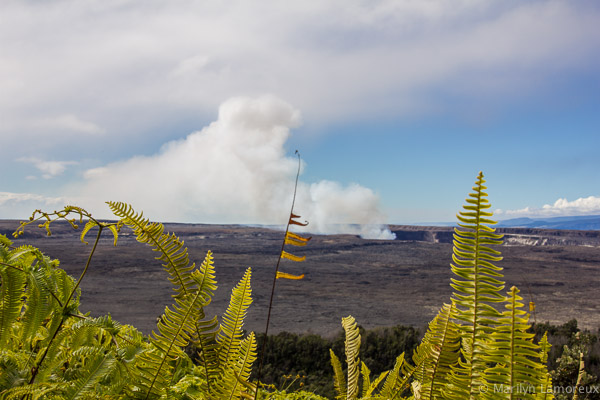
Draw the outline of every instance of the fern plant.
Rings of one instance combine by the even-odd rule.
[[[413,354],[413,361],[416,366],[414,375],[418,385],[412,386],[417,389],[421,399],[426,400],[442,398],[443,392],[448,384],[451,370],[459,362],[460,332],[456,323],[452,321],[455,310],[454,306],[445,304],[431,323],[422,341]]]
[[[404,354],[400,355],[397,359],[393,370],[381,373],[375,380],[371,380],[370,371],[364,362],[360,361],[359,354],[361,338],[357,324],[353,316],[349,316],[342,319],[342,324],[345,334],[345,350],[347,370],[347,377],[344,376],[342,364],[334,352],[330,349],[331,362],[334,372],[334,386],[339,400],[357,400],[360,392],[360,399],[391,399],[396,397],[408,387],[408,379],[412,374],[406,370],[414,370],[404,363]],[[362,385],[362,391],[359,386],[359,380]],[[403,370],[405,376],[401,376]]]
[[[513,287],[506,297],[501,294],[504,285],[502,271],[495,263],[501,261],[501,253],[492,247],[502,244],[502,237],[490,225],[495,225],[487,198],[484,176],[480,173],[462,211],[457,215],[459,228],[455,228],[451,269],[455,276],[450,282],[454,292],[450,304],[444,305],[430,324],[424,337],[413,355],[414,366],[409,365],[400,358],[395,367],[387,376],[382,390],[377,393],[362,390],[363,398],[408,399],[450,399],[454,400],[477,399],[552,399],[551,382],[546,366],[548,346],[547,340],[538,344],[533,342],[533,335],[526,332],[529,327],[527,314],[517,288]],[[356,363],[359,348],[352,325],[343,319],[348,343],[352,343],[351,352],[347,352],[348,380],[343,379],[342,365],[335,355],[331,352],[338,398],[357,399]],[[411,393],[408,398],[405,392],[410,383]],[[505,311],[499,312],[496,307],[505,305]]]
[[[501,245],[502,235],[496,234],[495,229],[488,226],[497,223],[490,218],[493,214],[487,210],[491,207],[485,189],[483,175],[480,171],[472,191],[467,199],[462,211],[457,215],[459,228],[455,228],[451,270],[458,277],[452,279],[451,286],[456,290],[453,296],[456,307],[455,317],[459,320],[464,344],[461,348],[461,357],[457,365],[453,367],[447,392],[447,398],[471,399],[480,395],[480,388],[486,387],[483,378],[486,362],[483,357],[489,348],[490,334],[499,323],[498,318],[501,314],[490,304],[501,303],[504,299],[500,292],[504,287],[501,272],[502,268],[496,266],[492,263],[503,260],[499,251],[489,246]]]
[[[109,202],[109,206],[120,220],[108,223],[98,221],[82,208],[69,206],[58,212],[46,213],[37,210],[29,221],[23,222],[17,231],[16,236],[22,233],[26,226],[40,219],[46,220],[39,226],[51,233],[50,224],[59,219],[67,220],[74,228],[79,227],[71,214],[78,214],[81,225],[84,218],[88,219],[82,231],[81,241],[85,243],[85,235],[95,228],[99,231],[82,273],[77,282],[58,267],[58,262],[49,259],[36,249],[28,246],[14,247],[6,237],[0,235],[0,345],[0,399],[34,399],[51,397],[57,399],[177,399],[235,399],[253,395],[256,389],[249,381],[250,370],[256,357],[256,341],[252,333],[244,337],[243,322],[251,301],[250,268],[232,292],[231,301],[220,325],[217,317],[207,318],[204,311],[217,288],[212,255],[209,251],[200,267],[190,264],[187,249],[177,235],[165,233],[162,224],[152,223],[126,203]],[[155,331],[146,339],[135,328],[113,321],[109,316],[92,318],[79,312],[80,284],[89,268],[102,230],[111,230],[116,245],[119,232],[125,226],[131,227],[139,242],[152,246],[174,286],[173,305],[166,307]],[[192,341],[200,351],[201,366],[194,366],[183,349]]]
[[[97,228],[96,238],[81,274],[77,280],[70,277],[53,261],[31,246],[17,246],[0,234],[0,399],[211,399],[233,399],[258,397],[257,386],[248,380],[256,355],[255,334],[244,335],[243,323],[252,300],[249,268],[232,292],[230,303],[221,320],[204,313],[217,287],[212,255],[210,251],[199,267],[192,263],[183,242],[174,234],[165,233],[162,224],[153,223],[124,203],[110,202],[109,206],[118,218],[118,222],[100,222],[82,208],[69,206],[55,213],[35,212],[30,221],[22,223],[16,234],[22,233],[26,226],[41,219],[41,226],[51,235],[50,224],[62,218],[76,228],[77,222],[71,215],[79,216],[79,225],[87,219],[80,238],[85,243],[86,234]],[[430,325],[410,364],[400,354],[393,368],[372,379],[370,370],[359,358],[361,338],[356,321],[350,316],[341,320],[346,336],[345,354],[346,368],[334,353],[330,351],[338,399],[552,399],[552,382],[545,365],[549,346],[545,337],[538,345],[533,341],[522,299],[514,286],[505,297],[501,269],[494,264],[501,260],[501,253],[493,247],[501,244],[501,236],[495,233],[481,172],[462,212],[458,214],[459,226],[455,231],[451,269],[454,274],[451,285],[455,291],[449,304],[443,306]],[[155,331],[147,339],[132,327],[119,324],[108,316],[92,318],[79,312],[80,284],[86,275],[102,232],[111,231],[116,245],[121,228],[130,226],[139,241],[152,247],[174,287],[173,304],[167,307]],[[200,365],[195,366],[183,349],[190,342],[199,350]],[[281,393],[268,393],[272,398],[281,398]]]

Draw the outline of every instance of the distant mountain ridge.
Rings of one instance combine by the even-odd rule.
[[[497,227],[533,228],[571,230],[600,230],[600,215],[593,215],[589,216],[572,216],[543,218],[517,218],[499,221]]]

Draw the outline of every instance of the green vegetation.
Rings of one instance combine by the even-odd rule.
[[[58,212],[46,213],[37,210],[28,222],[22,223],[15,235],[37,220],[50,235],[52,222],[64,218],[75,228],[86,220],[81,236],[82,243],[89,232],[98,230],[88,258],[77,281],[32,246],[15,246],[5,237],[0,235],[0,399],[236,399],[241,398],[320,399],[314,391],[340,399],[555,399],[552,387],[572,388],[556,394],[556,398],[596,398],[597,378],[592,370],[584,371],[583,362],[598,369],[597,336],[577,331],[576,324],[559,328],[530,325],[516,286],[504,293],[502,269],[496,265],[502,258],[497,248],[503,236],[496,234],[481,172],[462,210],[454,236],[452,263],[454,293],[448,304],[443,305],[420,341],[413,328],[389,328],[365,333],[351,316],[342,319],[343,335],[329,342],[317,337],[283,334],[272,337],[260,385],[252,379],[252,368],[257,356],[257,337],[243,332],[244,319],[251,302],[250,268],[233,289],[229,306],[221,318],[204,314],[217,287],[211,252],[198,267],[190,262],[187,250],[177,235],[165,233],[162,224],[152,223],[125,203],[108,203],[118,221],[107,223],[99,221],[82,208],[69,206]],[[154,332],[146,338],[133,327],[119,324],[108,316],[93,318],[79,311],[80,285],[92,263],[97,243],[105,230],[112,233],[116,245],[121,229],[130,228],[139,242],[151,246],[173,285],[173,304],[166,308]],[[568,337],[558,358],[553,354],[546,332],[552,337]],[[329,354],[330,360],[315,354]],[[322,385],[329,378],[332,386]]]
[[[0,391],[2,399],[52,398],[57,399],[146,399],[237,398],[254,391],[255,386],[248,381],[252,364],[256,357],[256,341],[253,334],[243,335],[243,320],[251,303],[250,268],[232,291],[230,304],[219,322],[216,317],[207,317],[204,311],[217,287],[210,251],[201,265],[190,264],[187,250],[175,235],[165,233],[162,224],[151,223],[124,203],[109,203],[110,208],[120,219],[114,223],[102,223],[81,208],[71,207],[49,214],[36,211],[29,222],[22,223],[17,235],[30,223],[40,218],[46,221],[39,226],[46,228],[50,235],[50,224],[57,219],[66,219],[76,228],[76,220],[67,218],[74,214],[88,221],[82,231],[81,240],[85,242],[85,235],[95,227],[98,232],[87,262],[77,282],[36,249],[26,246],[13,247],[11,242],[3,236],[0,244],[0,268],[2,298],[0,320],[0,366],[1,370]],[[157,253],[174,287],[173,304],[165,309],[155,332],[146,338],[133,327],[116,323],[109,317],[90,318],[79,311],[79,284],[87,272],[102,231],[106,229],[112,232],[116,243],[119,232],[124,226],[131,228],[140,242],[150,245]],[[191,342],[200,350],[199,365],[194,365],[183,349]]]
[[[329,349],[333,349],[336,354],[343,354],[345,335],[343,331],[334,337],[326,338],[313,334],[296,334],[284,332],[269,337],[270,345],[267,349],[262,381],[277,388],[286,388],[293,380],[292,389],[303,389],[328,398],[334,398],[333,372],[330,361]],[[534,333],[536,343],[547,333],[547,339],[552,345],[548,357],[548,367],[556,385],[566,386],[573,385],[577,376],[579,365],[579,359],[568,364],[568,368],[558,368],[558,363],[573,360],[573,357],[562,358],[563,352],[579,354],[578,350],[584,343],[586,373],[597,378],[590,381],[590,385],[600,385],[600,345],[597,333],[578,329],[576,320],[572,320],[559,326],[547,324],[534,324],[528,332]],[[373,374],[377,375],[393,368],[398,354],[405,353],[407,359],[411,359],[414,350],[420,342],[423,333],[413,327],[397,326],[366,330],[359,327],[362,340],[360,350],[361,359],[370,367]],[[258,338],[259,348],[264,336],[259,334]],[[591,399],[600,398],[596,395],[587,397]]]

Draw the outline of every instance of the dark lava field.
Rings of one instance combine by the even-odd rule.
[[[302,281],[278,280],[270,331],[309,332],[332,336],[341,329],[341,317],[352,315],[366,328],[401,324],[422,327],[430,321],[442,304],[450,299],[451,228],[439,228],[392,226],[398,240],[366,240],[350,235],[314,236],[308,246],[288,248],[289,253],[308,256],[302,264],[283,260],[280,269],[285,272],[306,275]],[[596,330],[600,327],[600,240],[598,231],[566,231],[505,228],[506,244],[500,248],[505,258],[498,265],[504,267],[506,290],[516,284],[526,302],[534,301],[537,307],[532,321],[562,323],[576,317],[580,326]],[[96,316],[108,313],[121,322],[132,324],[147,334],[155,327],[156,320],[171,301],[172,289],[165,272],[150,248],[137,242],[128,229],[124,229],[115,248],[109,231],[101,240],[89,271],[82,283],[81,311]],[[219,288],[210,306],[206,308],[207,315],[221,314],[227,305],[232,289],[248,267],[252,268],[253,304],[246,319],[245,329],[263,332],[274,270],[281,247],[283,232],[270,229],[228,225],[166,224],[166,229],[184,239],[192,260],[200,264],[208,250],[213,251]],[[14,243],[34,245],[51,257],[60,259],[62,268],[79,277],[92,246],[79,242],[78,232],[63,224],[55,224],[52,237],[46,237],[45,231],[33,225]],[[0,221],[0,232],[9,236],[18,226],[18,221]],[[91,242],[95,235],[90,231],[87,240]]]

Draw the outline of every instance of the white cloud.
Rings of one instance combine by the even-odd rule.
[[[580,198],[570,201],[564,198],[560,198],[553,203],[544,205],[540,208],[527,207],[516,210],[497,210],[496,214],[500,216],[508,218],[525,217],[544,217],[567,216],[590,215],[600,215],[600,197],[592,196],[584,198]]]
[[[140,156],[87,171],[82,193],[96,210],[104,209],[98,202],[106,200],[125,201],[154,219],[163,221],[282,224],[286,221],[291,203],[298,160],[286,156],[285,144],[290,135],[290,129],[299,125],[300,113],[288,104],[271,95],[257,98],[232,98],[220,106],[218,120],[201,130],[190,134],[185,139],[165,144],[159,153],[151,156]],[[361,233],[370,237],[391,238],[392,234],[380,225],[386,222],[384,215],[380,212],[377,195],[367,188],[356,185],[344,186],[334,182],[322,181],[311,184],[300,182],[295,211],[311,223],[310,228],[313,232],[327,233],[336,232]],[[348,224],[367,224],[365,230]]]
[[[60,208],[70,203],[69,199],[64,197],[51,197],[28,193],[0,192],[0,219],[23,219],[29,217],[35,209],[41,209],[44,211],[53,211]]]
[[[85,134],[94,135],[102,134],[106,131],[92,122],[86,121],[73,114],[64,114],[50,118],[45,118],[35,123],[34,126],[39,129],[55,131],[65,131],[69,133]]]
[[[171,117],[175,109],[188,117],[214,110],[221,100],[240,94],[275,93],[299,106],[310,118],[331,121],[350,115],[358,117],[420,112],[439,106],[430,94],[434,90],[467,92],[471,96],[488,99],[504,94],[524,93],[557,78],[554,72],[598,67],[600,11],[592,2],[547,1],[511,2],[500,0],[483,2],[434,0],[430,1],[386,0],[370,2],[344,0],[288,2],[269,0],[259,2],[121,1],[92,0],[84,2],[63,0],[38,2],[9,1],[3,4],[0,40],[4,60],[0,66],[0,112],[3,116],[2,135],[44,134],[31,127],[29,121],[45,121],[52,130],[59,128],[89,134],[104,132],[122,140],[124,133],[134,136]]]
[[[78,163],[74,161],[46,161],[33,157],[25,157],[17,159],[17,161],[29,163],[33,164],[42,174],[43,179],[49,179],[57,176],[62,174],[66,170],[68,166],[73,165],[77,165]],[[35,179],[35,177],[29,176],[25,179]]]

